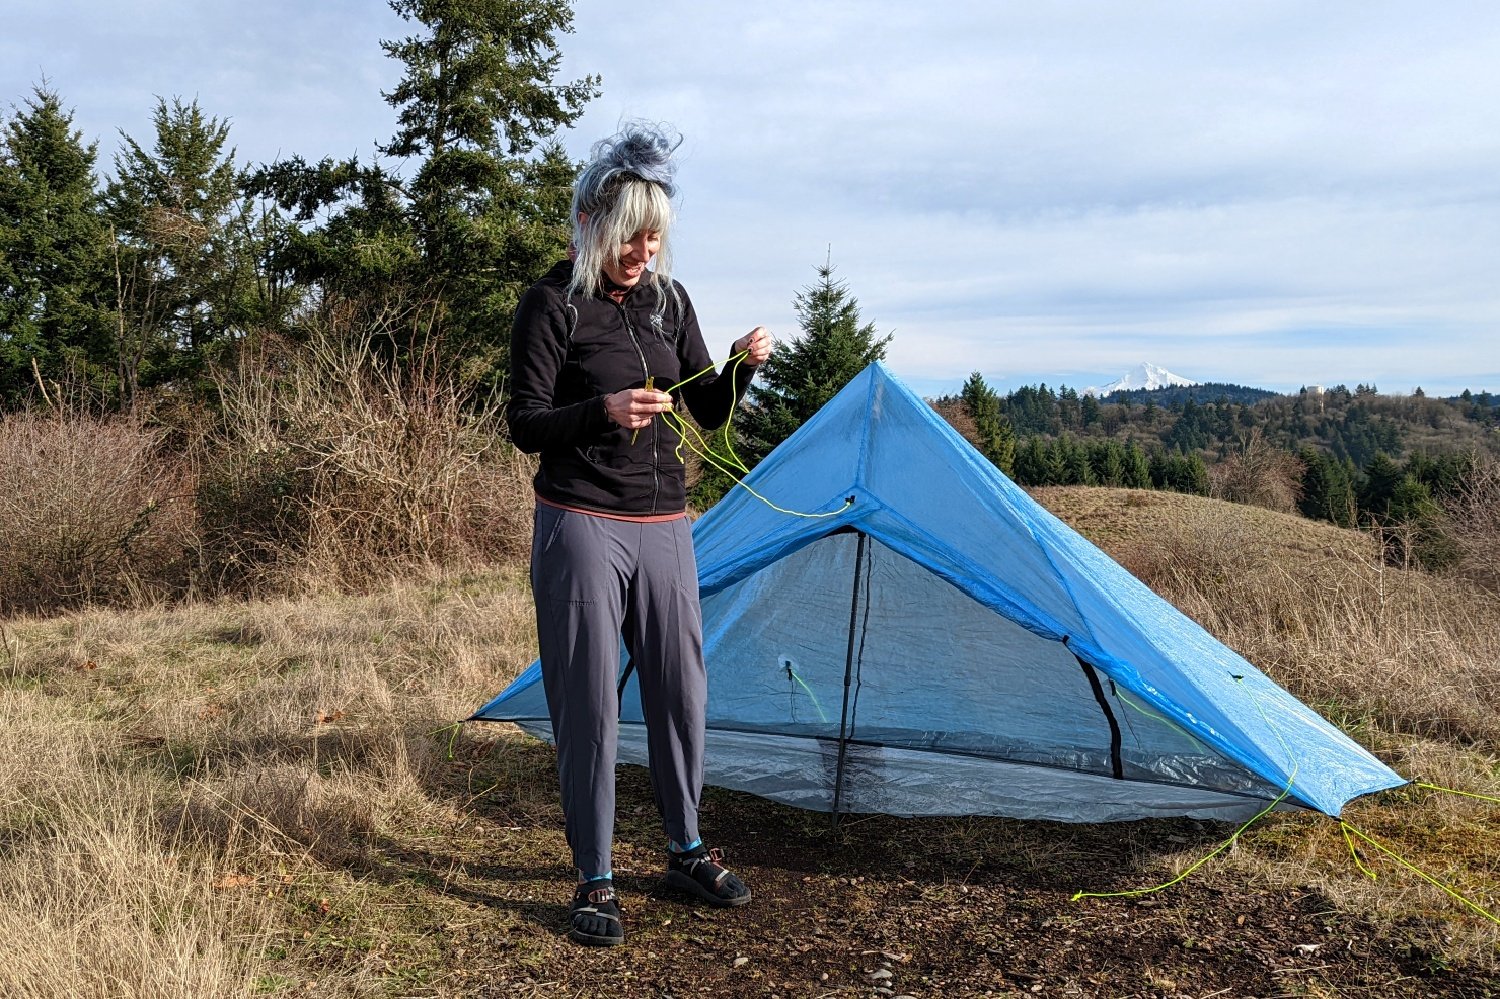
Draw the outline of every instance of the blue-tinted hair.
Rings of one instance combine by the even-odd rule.
[[[573,244],[577,255],[570,289],[590,296],[599,293],[605,263],[618,263],[620,247],[640,231],[657,231],[661,237],[660,249],[644,280],[658,293],[658,312],[665,307],[664,289],[672,289],[669,232],[673,214],[670,200],[676,191],[672,154],[682,140],[670,126],[632,120],[615,135],[594,144],[590,158],[575,181],[572,203]]]

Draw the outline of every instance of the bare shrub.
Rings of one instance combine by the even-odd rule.
[[[978,427],[966,404],[960,399],[944,399],[932,403],[932,409],[972,445],[980,447]]]
[[[237,366],[219,377],[223,419],[200,448],[199,502],[204,526],[204,562],[224,589],[366,588],[418,567],[460,568],[521,557],[529,544],[531,462],[508,445],[497,404],[476,399],[466,386],[445,375],[431,351],[403,364],[389,360],[379,345],[392,339],[402,315],[395,311],[358,330],[337,315],[298,346],[268,337],[243,352]]]
[[[1210,493],[1214,498],[1293,514],[1302,495],[1301,482],[1305,468],[1303,462],[1293,454],[1268,444],[1257,430],[1252,430],[1241,446],[1209,469]]]
[[[1456,570],[1462,577],[1500,596],[1500,461],[1485,453],[1476,453],[1470,473],[1461,486],[1458,495],[1446,504],[1448,527],[1445,534],[1458,553]]]
[[[0,525],[4,525],[4,543],[0,545],[0,614],[53,612],[92,603],[136,603],[180,591],[186,586],[193,525],[189,481],[183,466],[162,452],[160,434],[127,417],[101,418],[79,414],[26,411],[0,418]]]

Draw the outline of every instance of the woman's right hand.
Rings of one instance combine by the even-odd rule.
[[[625,429],[638,430],[647,427],[657,414],[673,410],[672,397],[667,393],[646,389],[628,389],[605,396],[604,403],[607,414],[612,421]]]

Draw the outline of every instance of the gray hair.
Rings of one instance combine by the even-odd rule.
[[[669,232],[673,216],[671,201],[676,189],[673,178],[676,168],[670,157],[682,140],[669,126],[643,122],[627,122],[617,134],[594,144],[589,160],[575,182],[571,210],[576,259],[569,290],[593,297],[600,291],[604,264],[619,262],[620,247],[640,231],[658,231],[661,243],[652,268],[648,269],[643,279],[657,294],[657,313],[665,309],[665,289],[672,292]],[[578,221],[581,214],[588,216],[586,222]]]

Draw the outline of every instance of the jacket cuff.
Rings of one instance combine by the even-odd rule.
[[[602,394],[596,397],[596,404],[592,409],[595,415],[593,426],[590,427],[590,432],[597,435],[614,428],[614,422],[609,416],[606,404],[606,396]]]

